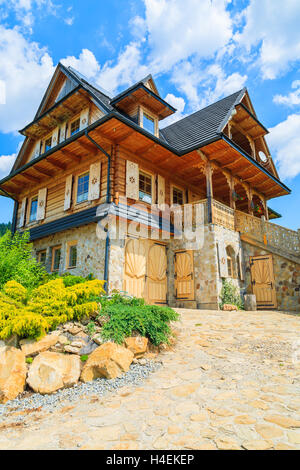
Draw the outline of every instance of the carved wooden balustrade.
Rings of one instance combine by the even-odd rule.
[[[212,200],[212,223],[222,226],[231,230],[235,230],[235,223],[234,210],[222,203],[216,200]],[[199,212],[197,213],[196,207],[198,204],[203,206],[204,224],[208,224],[208,210],[207,206],[208,202],[207,199],[202,199],[204,200],[197,201],[193,203],[193,215],[194,219],[199,216]]]

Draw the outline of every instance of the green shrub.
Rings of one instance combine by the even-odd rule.
[[[88,360],[89,356],[87,355],[82,355],[81,354],[80,359],[82,362],[86,362]]]
[[[144,336],[148,337],[154,345],[158,345],[162,343],[168,343],[171,335],[170,321],[178,321],[179,316],[174,310],[168,307],[153,305],[146,305],[143,299],[131,298],[124,297],[119,294],[114,294],[112,298],[102,297],[101,302],[102,308],[101,313],[101,317],[106,317],[106,321],[103,325],[101,332],[101,336],[105,339],[109,339],[121,344],[125,338],[131,336],[135,331]]]
[[[9,230],[0,239],[0,288],[1,290],[6,282],[13,280],[20,283],[26,288],[31,289],[39,285],[44,280],[47,275],[45,268],[37,262],[35,258],[32,257],[32,244],[29,243],[29,233],[27,232],[21,235],[17,233],[13,236]]]
[[[236,306],[239,310],[244,308],[243,307],[243,303],[238,287],[234,285],[232,281],[231,280],[223,279],[223,283],[220,298],[221,299],[220,306],[221,310],[223,308],[224,304],[231,304]]]

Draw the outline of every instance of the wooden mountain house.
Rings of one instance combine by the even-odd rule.
[[[279,216],[267,206],[270,199],[291,193],[280,180],[265,140],[268,131],[259,120],[245,88],[164,128],[159,122],[177,111],[161,97],[151,75],[112,98],[90,83],[74,70],[59,63],[33,120],[21,132],[25,139],[10,174],[0,182],[1,195],[15,199],[13,230],[29,230],[36,257],[51,272],[68,272],[84,275],[91,273],[107,282],[108,290],[117,289],[145,298],[148,302],[195,308],[218,308],[223,279],[230,278],[243,292],[255,292],[259,308],[299,309],[300,259],[299,238],[297,233],[269,221]],[[185,205],[192,208],[193,225],[198,223],[196,206],[202,208],[202,238],[192,245],[185,237],[177,238],[172,208],[169,212],[171,224],[167,223],[164,207]],[[125,230],[125,237],[117,237],[106,226],[108,220],[114,220],[115,228]],[[149,212],[154,203],[157,212]]]

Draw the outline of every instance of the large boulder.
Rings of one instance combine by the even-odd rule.
[[[0,350],[0,403],[4,403],[15,398],[24,391],[27,370],[25,361],[25,357],[24,353],[20,350],[13,347],[2,347]]]
[[[42,352],[46,351],[51,347],[55,345],[59,340],[60,333],[59,331],[55,331],[45,336],[40,340],[38,341],[30,339],[25,339],[20,341],[20,346],[26,357],[29,356],[34,356]]]
[[[79,356],[73,355],[68,355],[47,351],[38,355],[33,361],[28,373],[27,382],[30,387],[36,392],[43,394],[52,393],[62,388],[72,386],[78,382],[80,375],[80,360]]]
[[[144,337],[138,336],[134,337],[129,337],[125,339],[125,344],[128,349],[133,352],[134,356],[137,358],[141,357],[146,351],[147,349],[148,343],[148,339]]]
[[[100,377],[111,379],[118,377],[123,373],[128,371],[134,357],[133,352],[117,344],[111,342],[107,342],[100,346],[92,352],[82,370],[81,379],[84,382],[88,382]]]

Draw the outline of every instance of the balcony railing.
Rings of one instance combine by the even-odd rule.
[[[266,221],[264,217],[260,218],[251,215],[231,208],[226,205],[215,200],[212,200],[212,223],[240,233],[243,235],[247,235],[253,239],[277,249],[296,256],[300,256],[300,230],[294,231],[270,222]],[[204,224],[208,224],[208,216],[207,199],[193,202],[193,216],[196,221],[197,213],[195,206],[199,204],[203,205],[203,212],[201,212],[204,216]]]

